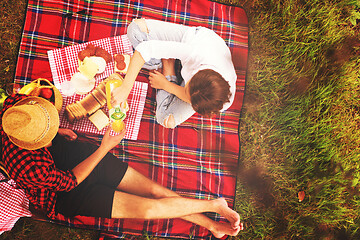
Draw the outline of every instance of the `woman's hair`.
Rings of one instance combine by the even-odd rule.
[[[230,91],[230,87],[228,83],[220,74],[213,70],[209,69],[205,69],[199,71],[193,76],[189,82],[189,89],[191,105],[195,111],[204,116],[209,116],[213,114],[217,114],[223,107],[224,103],[228,102],[231,95]]]

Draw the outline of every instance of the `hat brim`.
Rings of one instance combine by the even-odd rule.
[[[56,135],[58,131],[59,127],[59,114],[55,106],[50,102],[40,97],[30,96],[26,98],[21,100],[14,104],[14,106],[17,106],[24,105],[30,102],[30,101],[34,101],[38,103],[42,106],[47,110],[50,117],[50,125],[49,130],[41,140],[35,143],[33,143],[25,142],[16,138],[12,137],[8,135],[9,139],[16,145],[22,148],[29,150],[34,150],[39,149],[48,145],[53,139]]]

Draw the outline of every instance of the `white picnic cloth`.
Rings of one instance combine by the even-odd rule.
[[[0,182],[0,235],[6,231],[10,231],[20,217],[31,217],[32,215],[29,209],[29,200],[26,198],[24,190],[20,189],[16,189],[16,183],[11,179],[4,182]],[[4,175],[0,173],[0,181],[6,179]]]
[[[58,49],[48,51],[48,56],[54,84],[61,92],[61,84],[65,81],[70,81],[71,77],[78,71],[78,52],[85,49],[88,44],[92,44],[100,47],[108,51],[113,56],[116,54],[127,54],[132,55],[133,51],[131,44],[126,35],[123,35],[91,41],[86,43],[74,45]],[[137,140],[141,120],[145,103],[148,86],[148,84],[146,83],[135,81],[134,87],[132,89],[128,98],[128,103],[130,108],[124,121],[127,131],[124,139]],[[101,132],[86,118],[74,121],[74,123],[70,123],[66,118],[64,114],[65,108],[68,105],[84,98],[87,94],[81,95],[76,94],[70,97],[63,95],[63,106],[60,115],[60,127],[67,128],[81,132],[99,134],[103,135],[107,129],[105,127]],[[95,76],[96,86],[103,80],[114,72],[115,62],[111,62],[107,64],[104,72]],[[107,113],[109,112],[106,106],[102,109]]]

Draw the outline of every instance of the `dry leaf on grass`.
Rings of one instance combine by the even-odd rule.
[[[303,191],[299,191],[298,194],[298,198],[299,202],[302,202],[304,200],[305,196],[305,192]]]

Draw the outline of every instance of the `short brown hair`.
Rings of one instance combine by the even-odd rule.
[[[204,116],[209,116],[213,114],[217,114],[223,107],[224,103],[228,102],[231,95],[229,83],[217,72],[213,70],[209,69],[205,69],[199,71],[193,76],[189,82],[189,89],[191,105],[195,111]]]

